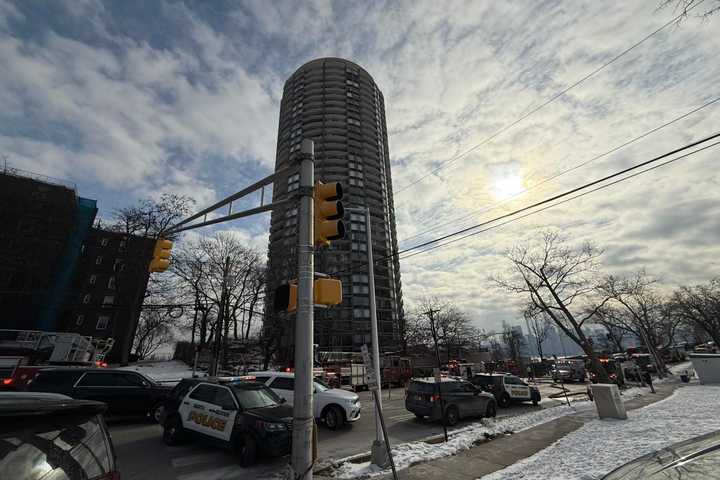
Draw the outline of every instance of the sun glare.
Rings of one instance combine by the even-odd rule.
[[[504,200],[524,191],[525,189],[521,176],[514,174],[501,177],[494,180],[492,187],[495,197],[500,200]]]

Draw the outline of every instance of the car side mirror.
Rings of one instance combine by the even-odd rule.
[[[283,397],[281,397],[280,400],[280,402],[278,403],[282,404],[287,403],[287,400]]]

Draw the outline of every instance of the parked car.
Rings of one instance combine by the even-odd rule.
[[[337,388],[332,388],[322,381],[316,378],[313,383],[314,387],[314,401],[315,417],[326,425],[329,429],[334,430],[340,429],[347,422],[356,422],[360,417],[362,405],[357,394]],[[271,388],[274,392],[285,399],[289,404],[293,404],[294,394],[294,373],[263,371],[265,372],[251,372],[249,376],[254,376],[256,381],[264,384]]]
[[[495,417],[497,409],[497,402],[492,394],[484,392],[466,380],[450,377],[441,377],[441,382],[437,383],[434,377],[412,379],[406,391],[405,404],[407,410],[415,414],[418,419],[423,419],[427,417],[432,420],[437,420],[442,418],[440,402],[441,396],[444,407],[444,420],[449,427],[455,425],[461,418],[474,416],[489,417]]]
[[[61,479],[66,480],[119,480],[116,458],[110,435],[102,416],[107,406],[99,402],[84,400],[76,400],[64,395],[50,393],[0,392],[0,477],[4,479],[33,480]]]
[[[674,479],[695,480],[702,480],[717,478],[718,468],[720,464],[720,430],[711,433],[696,437],[667,447],[636,459],[618,468],[605,476],[602,480],[670,480]]]
[[[469,380],[472,384],[481,389],[492,394],[500,407],[507,407],[514,402],[520,402],[531,401],[535,406],[540,402],[541,396],[538,387],[529,385],[516,376],[507,374],[476,374]]]
[[[40,370],[27,389],[36,392],[50,392],[64,394],[76,399],[96,400],[107,404],[109,414],[118,416],[123,415],[149,415],[158,422],[162,416],[164,405],[164,401],[173,387],[160,385],[149,378],[137,372],[117,369],[108,369],[68,367],[66,368],[53,368]]]
[[[255,463],[258,455],[279,456],[289,453],[292,439],[292,408],[269,388],[259,383],[240,380],[223,381],[217,378],[208,377],[200,379],[183,379],[172,391],[167,401],[164,422],[163,440],[167,445],[174,446],[194,438],[234,451],[240,466],[247,467]]]

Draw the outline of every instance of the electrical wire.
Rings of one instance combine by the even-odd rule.
[[[441,229],[448,225],[470,218],[478,214],[485,213],[494,209],[544,184],[556,179],[561,176],[576,170],[584,166],[601,158],[605,157],[654,133],[710,106],[720,101],[720,96],[719,96],[685,113],[647,131],[629,140],[587,160],[540,181],[519,192],[516,193],[509,197],[484,208],[473,211],[458,218],[435,226],[423,232],[413,235],[402,240],[398,243],[404,243],[427,234]]]
[[[676,154],[703,144],[720,137],[720,132],[714,134],[635,165],[553,196],[483,222],[456,231],[411,247],[406,248],[380,258],[372,263],[376,264],[395,257],[400,257],[400,255],[432,245],[457,236],[465,234],[504,219],[509,218],[574,194],[578,192],[599,184],[654,163]],[[689,153],[678,158],[683,158],[716,145],[720,142],[719,142]],[[335,275],[349,271],[347,270],[342,270],[331,274]],[[358,265],[358,268],[369,264],[367,262]]]
[[[505,225],[563,204],[592,193],[609,187],[669,164],[715,146],[720,145],[720,141],[711,144],[667,161],[650,167],[614,181],[565,199],[561,201],[527,213],[523,215],[509,219],[504,222],[479,230],[441,244],[431,246],[427,249],[412,253],[403,257],[399,257],[399,260],[407,259],[450,244],[458,242],[467,238]]]
[[[688,8],[687,12],[682,12],[658,28],[595,69],[556,94],[551,97],[547,100],[496,131],[471,148],[440,163],[437,167],[422,175],[420,177],[394,192],[396,196],[412,187],[424,179],[476,150],[482,146],[490,142],[496,137],[509,130],[524,120],[563,96],[569,91],[591,78],[654,36],[668,27],[674,24],[688,12],[705,1],[703,0]]]

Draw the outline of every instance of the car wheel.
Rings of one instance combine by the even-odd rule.
[[[235,452],[238,462],[241,467],[250,467],[256,462],[257,456],[257,445],[254,438],[249,433],[245,433],[240,435],[235,445]]]
[[[490,401],[487,406],[486,408],[485,417],[488,418],[492,418],[496,416],[497,412],[497,410],[496,405],[494,401]]]
[[[510,398],[509,394],[505,391],[501,396],[499,400],[499,406],[503,408],[507,408],[510,404],[511,399]]]
[[[339,407],[335,406],[327,407],[323,415],[323,419],[327,427],[331,430],[337,430],[341,428],[344,424],[345,420],[342,412]]]
[[[153,420],[157,423],[161,424],[165,413],[165,407],[163,403],[157,403],[150,411],[150,415]]]
[[[460,418],[458,409],[455,406],[451,406],[446,409],[445,416],[445,421],[447,426],[453,426],[457,424]]]
[[[539,404],[539,400],[535,397],[533,397],[532,399],[532,403],[535,407],[536,406]]]
[[[180,445],[184,440],[186,435],[179,416],[175,415],[166,420],[163,432],[163,440],[166,445],[171,446]]]

